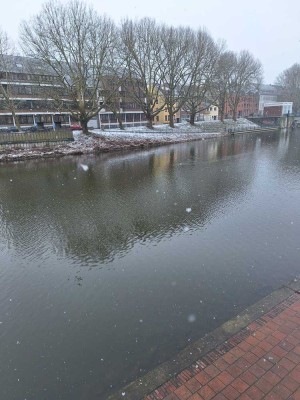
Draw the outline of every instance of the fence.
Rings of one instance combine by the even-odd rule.
[[[24,146],[31,146],[32,144],[36,144],[47,145],[56,144],[59,142],[65,142],[74,141],[73,135],[71,131],[47,131],[45,132],[29,132],[7,133],[0,133],[0,146],[4,146],[8,145],[24,147]]]

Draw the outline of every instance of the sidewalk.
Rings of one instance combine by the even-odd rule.
[[[280,400],[284,399],[295,400],[300,400],[300,295],[295,293],[272,309],[266,314],[220,345],[144,398],[148,400],[252,400],[267,399]]]
[[[109,396],[107,400],[232,400],[238,399],[247,400],[271,399],[276,400],[300,400],[300,276],[251,306],[235,317],[183,349],[170,360],[163,363],[136,380]]]

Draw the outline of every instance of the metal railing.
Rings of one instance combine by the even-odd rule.
[[[7,133],[0,133],[0,145],[16,145],[14,146],[25,144],[25,145],[34,144],[48,144],[60,142],[67,142],[74,141],[73,135],[71,131],[47,131],[43,132],[29,132]]]
[[[226,132],[231,133],[240,133],[252,131],[260,131],[265,129],[269,130],[272,129],[276,130],[279,128],[275,126],[258,126],[254,125],[244,126],[237,126],[231,125],[233,126],[228,125],[227,127],[226,125]]]

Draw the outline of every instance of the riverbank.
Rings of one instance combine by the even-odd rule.
[[[245,400],[266,398],[275,399],[300,399],[300,281],[296,278],[249,308],[235,318],[227,322],[209,334],[184,349],[170,361],[163,364],[110,397],[109,400],[116,400],[124,398],[128,400],[196,400],[217,399],[230,400],[240,398]]]
[[[74,131],[74,142],[69,142],[42,146],[37,144],[29,146],[3,146],[0,150],[0,162],[17,161],[42,158],[61,157],[69,155],[99,154],[116,151],[131,150],[147,148],[190,141],[210,139],[228,135],[226,127],[232,125],[232,121],[228,120],[224,124],[219,121],[203,122],[196,123],[193,127],[188,122],[176,124],[175,129],[165,125],[154,126],[153,130],[143,127],[128,128],[124,130],[117,129],[104,131],[95,129],[90,132],[90,136],[83,135],[80,131]],[[244,119],[239,119],[235,126],[242,129],[256,125]]]

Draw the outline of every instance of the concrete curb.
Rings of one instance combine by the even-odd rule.
[[[236,334],[253,322],[296,293],[300,294],[300,276],[278,289],[274,291],[269,295],[246,309],[240,314],[234,318],[226,322],[216,329],[188,346],[177,354],[172,360],[163,363],[140,378],[132,382],[117,392],[109,396],[106,400],[118,400],[122,399],[131,400],[141,400],[150,393],[189,366],[223,343],[232,336]]]

